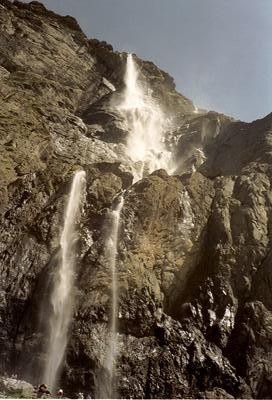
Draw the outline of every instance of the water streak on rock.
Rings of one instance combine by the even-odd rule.
[[[117,318],[118,296],[118,284],[116,276],[116,263],[118,251],[118,241],[120,220],[120,216],[124,203],[124,199],[123,195],[120,195],[117,200],[119,200],[117,204],[110,212],[109,216],[111,227],[109,236],[106,243],[105,250],[105,256],[107,260],[111,273],[112,281],[112,298],[111,321],[111,326],[108,350],[106,361],[106,367],[109,372],[109,383],[107,392],[107,396],[114,397],[113,376],[115,364],[115,360],[117,352]]]

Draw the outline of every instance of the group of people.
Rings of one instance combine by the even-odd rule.
[[[38,385],[40,386],[36,389],[37,397],[38,398],[50,398],[54,397],[53,395],[48,388],[46,384],[42,383],[44,384]],[[56,394],[56,398],[62,398],[63,396],[63,390],[61,389],[59,389]]]
[[[44,384],[41,384],[37,387],[34,388],[36,397],[37,398],[43,399],[58,398],[58,399],[63,398],[64,393],[62,389],[57,389],[59,390],[55,393],[51,393],[47,385],[43,383]],[[83,393],[79,392],[76,397],[76,398],[80,399],[84,399],[84,397]],[[91,395],[88,395],[87,398],[90,399],[92,398]]]

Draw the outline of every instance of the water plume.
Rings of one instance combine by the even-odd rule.
[[[128,54],[125,76],[125,89],[122,103],[117,107],[123,116],[129,133],[126,147],[128,156],[136,163],[140,163],[140,167],[136,175],[136,180],[158,169],[162,168],[171,173],[172,169],[172,163],[171,154],[167,149],[165,143],[165,133],[169,127],[165,116],[160,108],[153,98],[150,89],[144,89],[139,80],[139,72],[133,58],[132,54]]]
[[[47,353],[47,362],[43,378],[51,390],[55,388],[60,372],[68,340],[68,330],[72,318],[74,302],[73,293],[74,279],[75,257],[75,247],[77,236],[75,228],[78,219],[80,215],[80,207],[82,195],[85,185],[85,171],[77,171],[73,178],[72,184],[65,213],[64,225],[60,240],[60,262],[58,266],[58,270],[55,275],[53,290],[51,296],[52,311],[49,320],[50,329]]]

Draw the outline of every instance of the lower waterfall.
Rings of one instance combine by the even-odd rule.
[[[49,388],[53,390],[58,380],[62,363],[64,357],[68,339],[68,329],[72,318],[74,302],[73,295],[74,274],[75,262],[75,245],[77,237],[75,226],[80,214],[80,207],[82,195],[85,187],[85,171],[79,171],[74,175],[65,214],[64,225],[61,236],[60,243],[60,262],[58,266],[58,270],[55,275],[53,290],[51,296],[52,311],[49,318],[50,329],[47,352],[47,360],[43,380],[48,384]]]
[[[111,322],[109,340],[105,362],[105,366],[109,374],[109,380],[107,385],[102,390],[103,394],[111,398],[116,398],[114,387],[113,377],[115,365],[115,360],[117,352],[117,319],[118,297],[118,282],[116,276],[116,263],[118,251],[118,241],[120,221],[120,216],[124,203],[124,198],[122,194],[117,197],[117,203],[109,213],[110,232],[105,245],[105,257],[111,272],[112,286],[112,295],[111,318]]]

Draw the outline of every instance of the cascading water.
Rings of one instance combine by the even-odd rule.
[[[124,203],[124,199],[123,195],[119,195],[117,199],[117,203],[115,207],[109,212],[109,220],[110,228],[109,235],[106,242],[105,247],[105,257],[107,261],[109,268],[111,272],[112,284],[112,297],[111,320],[110,338],[109,339],[108,349],[105,366],[109,373],[109,379],[105,388],[102,388],[102,392],[108,397],[114,397],[113,379],[113,375],[115,364],[115,359],[117,351],[117,319],[118,297],[118,286],[116,276],[116,262],[118,251],[118,240],[120,220],[120,216]]]
[[[135,162],[140,162],[141,166],[135,176],[136,180],[141,179],[144,175],[152,172],[157,169],[164,168],[170,173],[172,169],[171,160],[171,153],[166,148],[164,141],[164,133],[168,128],[165,116],[152,97],[150,89],[145,91],[141,86],[138,79],[138,72],[131,53],[127,55],[127,63],[125,77],[125,88],[123,102],[117,107],[123,116],[129,132],[127,143],[127,155]]]
[[[68,329],[72,318],[74,301],[73,296],[74,273],[75,261],[75,245],[77,237],[75,227],[78,218],[80,214],[80,208],[81,198],[85,185],[85,171],[79,171],[74,176],[70,192],[65,215],[64,225],[60,241],[60,259],[59,268],[56,274],[52,293],[51,297],[52,313],[49,319],[50,325],[50,329],[49,342],[47,352],[47,363],[44,375],[44,380],[53,390],[58,379],[68,340]]]
[[[164,141],[164,134],[169,128],[169,124],[166,123],[167,120],[159,107],[155,102],[151,95],[150,90],[145,91],[140,85],[138,78],[138,72],[135,64],[132,55],[128,53],[125,80],[125,90],[122,103],[118,105],[118,111],[123,115],[126,126],[129,133],[126,148],[127,153],[134,163],[134,182],[140,179],[146,174],[153,172],[154,170],[162,168],[171,173],[173,169],[171,154],[166,148]],[[112,277],[112,308],[110,337],[105,366],[109,373],[109,380],[103,383],[100,389],[100,396],[105,397],[116,397],[116,393],[114,393],[113,376],[117,351],[117,319],[118,297],[118,288],[115,269],[116,265],[118,238],[120,215],[124,202],[123,194],[118,199],[118,204],[110,213],[110,233],[105,245],[105,256],[111,271]]]

